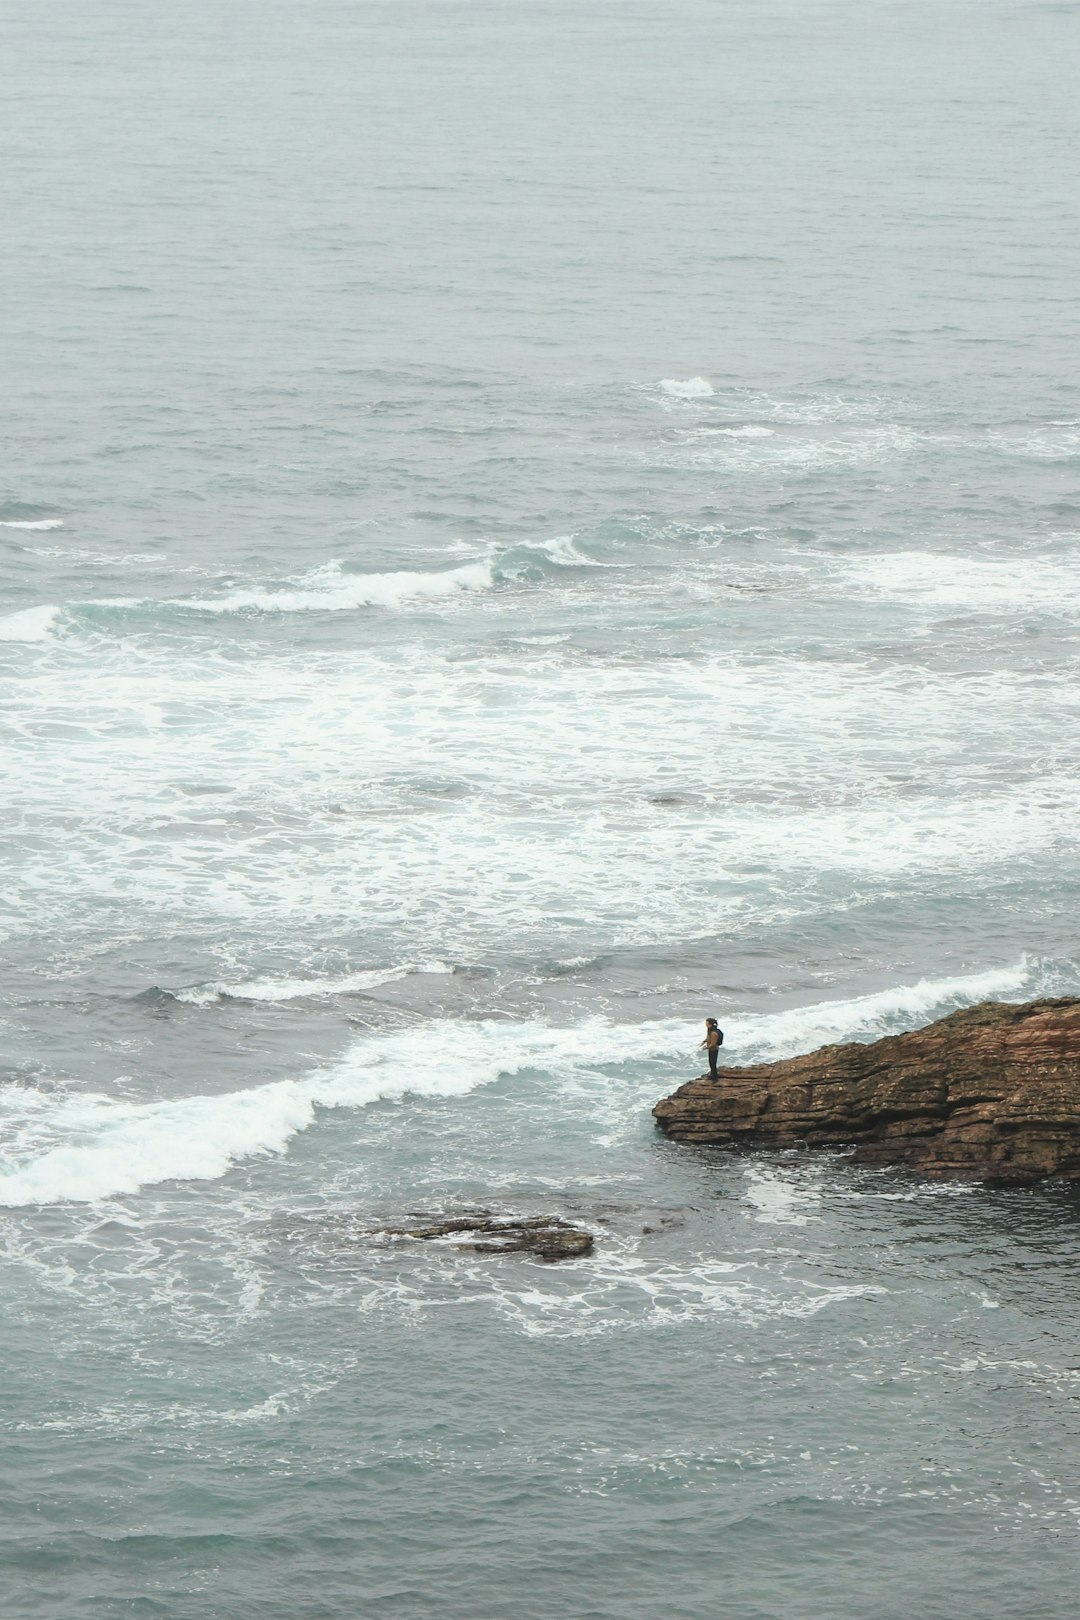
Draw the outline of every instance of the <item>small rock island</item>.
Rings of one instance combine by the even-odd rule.
[[[717,1084],[707,1076],[688,1082],[652,1110],[660,1129],[679,1142],[747,1149],[775,1149],[796,1146],[853,1149],[857,1163],[907,1166],[925,1176],[1024,1184],[1051,1177],[1080,1180],[1080,998],[1058,998],[1013,1005],[989,1002],[959,1011],[919,1030],[866,1043],[833,1044],[801,1057],[743,1068],[721,1068]]]

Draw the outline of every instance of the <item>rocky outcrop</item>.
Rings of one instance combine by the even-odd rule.
[[[1056,1176],[1080,1180],[1080,997],[1010,1005],[987,1003],[955,1013],[920,1030],[866,1044],[829,1045],[805,1056],[753,1067],[721,1069],[717,1084],[705,1076],[684,1085],[652,1110],[660,1128],[676,1141],[741,1148],[848,1147],[860,1163],[906,1165],[925,1175],[1023,1183]]]
[[[486,1209],[452,1215],[414,1215],[408,1225],[388,1226],[379,1229],[387,1235],[428,1241],[459,1236],[463,1239],[455,1248],[494,1254],[524,1253],[548,1263],[584,1256],[592,1252],[594,1241],[592,1234],[555,1216],[517,1218],[496,1216]]]

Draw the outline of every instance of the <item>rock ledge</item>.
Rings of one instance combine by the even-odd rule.
[[[1080,998],[1059,998],[1014,1005],[989,1002],[956,1012],[922,1029],[872,1042],[827,1046],[805,1056],[751,1067],[721,1069],[716,1085],[706,1076],[686,1083],[652,1110],[660,1128],[677,1141],[739,1148],[848,1147],[860,1163],[907,1165],[925,1175],[1020,1183],[1056,1176],[1080,1180]]]

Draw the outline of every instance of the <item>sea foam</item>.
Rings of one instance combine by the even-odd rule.
[[[1050,552],[966,556],[926,551],[883,552],[869,558],[844,560],[838,575],[844,583],[876,595],[906,598],[936,607],[961,611],[1015,614],[1029,610],[1075,617],[1080,575],[1080,566],[1072,555]]]
[[[579,1048],[583,1032],[491,1021],[440,1021],[388,1036],[361,1038],[336,1063],[293,1081],[278,1081],[217,1096],[204,1094],[139,1104],[99,1096],[69,1097],[49,1108],[38,1093],[5,1096],[6,1112],[22,1106],[25,1116],[16,1123],[20,1139],[38,1147],[0,1177],[0,1207],[73,1201],[92,1202],[169,1180],[217,1180],[239,1159],[283,1153],[292,1137],[312,1124],[316,1108],[361,1108],[377,1101],[399,1101],[406,1096],[459,1097],[530,1066],[550,1066]],[[433,1048],[439,1052],[437,1068],[430,1062]]]
[[[0,641],[21,642],[35,642],[47,640],[61,610],[57,605],[47,604],[25,609],[0,619]]]
[[[738,1021],[739,1062],[773,1061],[813,1049],[823,1044],[856,1039],[873,1039],[919,1026],[960,1007],[993,998],[1034,994],[1039,987],[1037,968],[1025,958],[1009,967],[935,980],[921,979],[911,985],[895,986],[861,997],[788,1009],[774,1014],[751,1015]]]
[[[697,376],[685,380],[673,379],[662,379],[659,384],[661,391],[669,396],[688,399],[711,397],[715,391],[712,385],[703,377]]]
[[[19,1162],[9,1160],[0,1178],[0,1206],[97,1201],[166,1181],[214,1180],[243,1159],[284,1152],[292,1138],[312,1125],[317,1109],[356,1108],[407,1097],[457,1098],[526,1071],[538,1071],[576,1088],[584,1077],[611,1088],[621,1108],[637,1111],[643,1106],[639,1090],[660,1094],[674,1063],[684,1060],[690,1073],[698,1062],[696,1027],[676,1018],[630,1026],[596,1017],[571,1026],[553,1026],[537,1021],[435,1019],[403,1032],[359,1038],[338,1061],[292,1081],[280,1081],[219,1095],[198,1094],[174,1100],[133,1103],[98,1095],[55,1098],[24,1089],[3,1094],[10,1138],[21,1142]],[[990,997],[1042,988],[1037,970],[1026,959],[1011,967],[887,989],[867,996],[767,1014],[727,1017],[725,1056],[743,1062],[785,1057],[830,1040],[868,1039],[921,1024],[952,1009]],[[609,1064],[634,1062],[658,1065],[635,1088],[609,1078]]]
[[[452,597],[463,592],[488,590],[494,583],[491,562],[477,561],[453,569],[428,572],[407,570],[368,574],[347,574],[338,562],[332,562],[295,579],[279,590],[241,589],[217,598],[179,599],[168,605],[194,611],[226,614],[247,611],[283,613],[318,611],[344,611],[364,607],[399,608],[410,602]]]
[[[405,965],[384,969],[362,970],[334,977],[304,979],[297,977],[267,977],[232,983],[215,981],[170,992],[176,1000],[190,1005],[207,1006],[223,1000],[244,1000],[269,1003],[279,1003],[307,997],[324,997],[366,990],[414,975],[451,974],[453,967],[440,961],[416,965]]]

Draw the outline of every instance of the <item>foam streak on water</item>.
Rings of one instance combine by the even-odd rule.
[[[552,1082],[554,1107],[560,1086],[574,1087],[607,1066],[647,1068],[649,1064],[675,1067],[694,1050],[693,1031],[679,1020],[621,1025],[595,1019],[562,1028],[534,1022],[452,1021],[359,1040],[332,1065],[302,1077],[213,1096],[195,1095],[137,1104],[84,1093],[51,1103],[34,1092],[14,1092],[7,1100],[5,1126],[18,1151],[0,1172],[0,1206],[100,1200],[163,1181],[217,1179],[241,1158],[285,1151],[292,1136],[312,1125],[317,1108],[355,1108],[411,1096],[456,1097],[527,1071],[543,1073]],[[1032,988],[1034,976],[1026,961],[1012,969],[890,990],[854,1000],[747,1018],[726,1050],[728,1061],[775,1060],[827,1041],[867,1038],[916,1025],[976,999],[1016,994]],[[329,995],[403,976],[401,971],[350,975],[335,981],[274,981],[180,993],[179,998],[204,1007],[219,996],[277,1002],[299,995]]]
[[[1076,1579],[1077,1212],[1066,1188],[987,1192],[858,1168],[847,1155],[696,1153],[655,1135],[650,1106],[699,1069],[702,1018],[720,1017],[729,1062],[751,1063],[905,1030],[984,999],[1077,994],[1080,534],[1074,5],[773,0],[756,7],[466,0],[442,5],[129,8],[103,0],[13,1],[4,231],[4,486],[0,491],[0,1238],[6,1449],[0,1459],[0,1613],[13,1619],[324,1620],[657,1620],[956,1620],[1071,1620]],[[476,1208],[577,1221],[596,1247],[565,1268],[392,1234],[409,1216]]]

